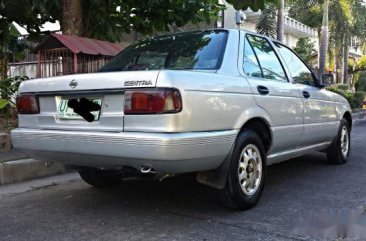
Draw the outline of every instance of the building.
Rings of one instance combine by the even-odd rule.
[[[40,30],[44,33],[42,42],[36,43],[27,41],[28,33],[24,28],[15,23],[13,25],[19,33],[18,42],[29,46],[24,51],[24,56],[21,61],[16,61],[13,57],[8,65],[8,76],[12,77],[19,76],[27,76],[30,78],[40,78],[79,73],[89,73],[98,71],[103,65],[109,61],[123,49],[125,45],[112,43],[105,41],[74,36],[62,35],[60,30],[60,26],[58,22],[55,23],[45,23]]]
[[[35,52],[37,52],[37,77],[42,78],[62,75],[66,75],[80,73],[91,73],[96,72],[104,65],[120,52],[123,48],[121,45],[105,41],[74,36],[51,33],[35,48]]]
[[[285,25],[284,32],[284,43],[292,48],[296,46],[297,41],[301,38],[305,38],[309,37],[313,40],[316,46],[318,45],[318,32],[314,29],[313,29],[306,25],[296,20],[289,17],[285,14],[284,27]],[[245,20],[240,24],[240,28],[250,31],[255,32],[256,25],[259,21],[261,16],[261,11],[254,12],[249,9],[242,13]],[[222,27],[227,28],[238,28],[236,21],[236,10],[229,4],[224,1],[221,3],[225,4],[226,8],[223,12],[223,22]]]

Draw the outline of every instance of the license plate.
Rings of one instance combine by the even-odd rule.
[[[57,111],[59,119],[70,120],[83,120],[83,117],[74,112],[73,109],[68,107],[68,103],[69,99],[63,98],[58,98],[58,102]],[[94,112],[89,112],[95,117],[94,121],[100,120],[99,119],[100,115],[100,111],[92,111]],[[100,105],[101,107],[102,102],[101,98],[88,98],[88,100],[90,100]]]

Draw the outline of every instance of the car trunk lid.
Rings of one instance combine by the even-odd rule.
[[[121,132],[123,128],[124,115],[123,111],[124,103],[124,90],[130,88],[147,88],[155,87],[159,71],[134,71],[132,72],[122,72],[100,73],[64,76],[28,81],[20,86],[20,94],[33,93],[37,95],[39,101],[40,113],[36,115],[20,115],[19,126],[28,127],[44,129],[71,130],[92,131]],[[95,103],[100,106],[100,110],[90,111],[87,108],[86,115],[92,115],[93,121],[88,120],[75,113],[76,109],[68,107],[69,100],[77,101],[77,105],[84,107],[81,102]]]

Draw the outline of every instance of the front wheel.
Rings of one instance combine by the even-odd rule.
[[[224,189],[218,191],[220,200],[224,206],[231,209],[244,210],[252,207],[257,204],[260,198],[264,185],[266,170],[266,155],[264,146],[259,136],[253,130],[244,130],[237,138],[231,159],[227,180]]]
[[[342,119],[338,134],[336,138],[333,142],[329,148],[327,152],[328,161],[331,163],[336,164],[344,164],[348,161],[351,147],[350,145],[351,141],[350,134],[350,129],[348,121],[346,119]]]

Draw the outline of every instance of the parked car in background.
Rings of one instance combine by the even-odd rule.
[[[256,205],[261,195],[266,177],[266,166],[317,151],[327,152],[329,161],[336,164],[346,163],[349,159],[352,122],[350,106],[344,98],[323,88],[325,83],[329,84],[333,81],[317,79],[304,62],[289,48],[283,44],[260,35],[239,30],[220,29],[181,33],[148,38],[130,46],[119,54],[114,60],[103,67],[99,73],[65,76],[27,81],[20,86],[17,107],[19,115],[19,127],[11,132],[14,147],[37,159],[68,164],[77,168],[83,180],[95,187],[105,187],[117,184],[125,177],[133,175],[150,175],[161,176],[166,174],[197,173],[197,180],[218,190],[220,200],[227,207],[235,209],[246,209]]]

